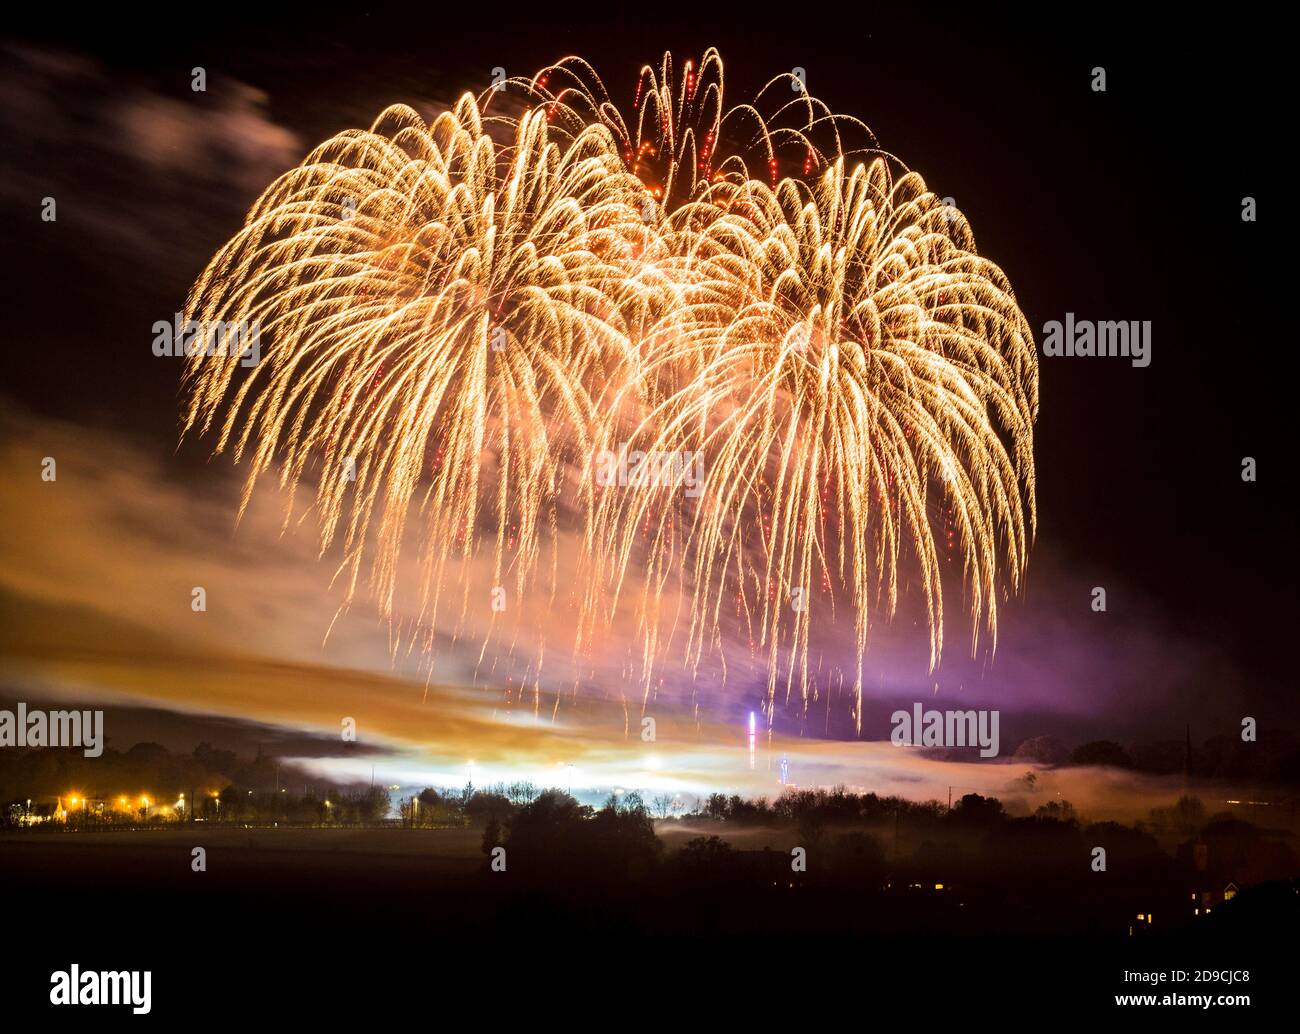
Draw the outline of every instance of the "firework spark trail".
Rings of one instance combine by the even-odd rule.
[[[718,217],[702,234],[687,230],[679,249],[700,256],[707,290],[697,326],[683,333],[698,312],[689,309],[652,341],[686,336],[698,350],[695,376],[650,421],[706,453],[706,487],[696,512],[688,564],[696,588],[687,657],[697,662],[732,591],[741,593],[744,612],[756,614],[760,644],[767,648],[769,704],[774,697],[784,652],[786,695],[797,682],[807,702],[809,625],[815,607],[832,609],[837,596],[848,601],[855,616],[857,709],[860,721],[861,663],[874,602],[891,618],[897,605],[901,562],[910,553],[919,567],[929,621],[932,669],[942,650],[942,568],[933,530],[935,505],[949,508],[957,523],[975,650],[981,621],[994,637],[1002,553],[1008,589],[1018,590],[1033,527],[1032,425],[1036,407],[1036,363],[1031,334],[1000,269],[975,255],[966,223],[910,173],[894,182],[884,159],[849,168],[841,158],[811,186],[787,178],[774,193],[753,184],[744,199],[745,218]],[[714,312],[719,296],[731,302],[724,320]],[[745,528],[757,528],[761,548],[745,540]]]
[[[373,520],[375,590],[384,612],[390,615],[405,524],[417,491],[427,525],[424,596],[431,628],[450,564],[471,560],[485,521],[494,537],[494,585],[510,566],[520,595],[538,563],[540,544],[572,463],[585,463],[601,420],[591,393],[634,357],[622,309],[635,287],[624,274],[623,252],[644,244],[640,183],[626,173],[599,127],[557,141],[538,111],[518,120],[513,147],[498,154],[470,97],[427,127],[411,109],[390,107],[368,133],[346,132],[326,142],[268,190],[252,209],[243,230],[216,256],[191,293],[194,319],[258,319],[271,342],[264,362],[236,385],[237,360],[196,355],[187,371],[191,396],[184,430],[206,431],[221,417],[217,449],[252,455],[241,512],[259,476],[279,460],[281,482],[293,490],[314,467],[323,552],[342,530],[348,597],[354,594]],[[356,457],[355,489],[343,475],[343,457]]]
[[[423,485],[422,619],[433,629],[453,569],[463,583],[458,629],[469,607],[467,565],[479,549],[491,549],[495,585],[509,572],[522,600],[550,539],[549,597],[557,592],[559,513],[575,515],[582,544],[572,589],[578,656],[618,617],[623,599],[634,596],[643,707],[657,667],[676,656],[697,676],[705,656],[724,655],[722,616],[733,604],[766,671],[769,716],[780,686],[809,703],[811,622],[834,623],[837,602],[854,615],[855,718],[861,724],[862,658],[873,622],[895,615],[906,569],[919,573],[934,669],[943,647],[944,560],[934,530],[945,514],[955,527],[975,651],[983,627],[996,642],[998,598],[1020,588],[1034,527],[1032,428],[1037,406],[1037,366],[1030,330],[999,267],[978,256],[965,218],[878,149],[860,122],[833,114],[801,90],[765,118],[756,104],[724,107],[722,63],[714,50],[676,81],[671,60],[641,70],[633,121],[625,120],[591,67],[573,57],[509,85],[526,99],[522,115],[485,117],[494,93],[463,101],[427,128],[409,108],[389,108],[368,133],[347,132],[327,142],[268,190],[195,286],[188,308],[200,319],[259,319],[273,341],[264,364],[235,385],[236,360],[204,357],[189,368],[186,432],[219,427],[218,449],[253,456],[242,505],[274,460],[290,489],[316,469],[323,552],[342,530],[349,600],[369,548],[375,592],[391,616],[401,541],[414,498]],[[683,475],[620,492],[595,485],[593,456],[623,446],[653,454],[701,453],[706,477],[698,498],[683,497]],[[358,457],[355,490],[329,467],[340,456]],[[844,144],[850,129],[869,142],[857,160]],[[498,326],[508,334],[499,353],[490,338]],[[507,148],[493,144],[492,127],[513,140]]]
[[[693,602],[684,657],[693,668],[716,641],[722,609],[733,596],[765,650],[770,706],[784,665],[786,696],[797,683],[807,704],[810,620],[815,605],[833,613],[836,598],[847,599],[856,621],[855,709],[860,721],[861,667],[873,605],[892,618],[897,604],[901,561],[910,553],[919,567],[930,627],[932,668],[942,650],[942,564],[932,528],[936,506],[948,507],[957,521],[976,649],[981,618],[994,638],[1002,552],[1010,591],[1018,589],[1033,528],[1032,440],[1036,359],[1029,330],[998,267],[974,255],[967,224],[909,172],[895,183],[884,160],[850,169],[839,159],[812,186],[786,179],[775,193],[756,183],[707,201],[714,216],[703,230],[693,229],[699,213],[683,210],[676,252],[691,256],[682,277],[693,281],[692,300],[649,333],[648,377],[663,368],[680,388],[668,392],[632,436],[645,452],[675,448],[704,452],[707,483],[683,535],[679,483],[604,498],[597,522],[610,549],[614,596],[629,566],[681,551]],[[654,625],[661,585],[650,584],[642,604],[646,623]],[[656,527],[648,547],[640,548],[646,520]]]
[[[749,103],[726,107],[724,67],[719,51],[709,48],[698,65],[686,61],[679,80],[671,54],[665,54],[658,68],[643,65],[638,77],[631,119],[623,114],[594,68],[581,56],[566,57],[526,79],[510,79],[511,91],[546,109],[548,121],[576,130],[597,123],[609,129],[628,168],[642,180],[664,211],[672,212],[681,204],[694,200],[716,182],[742,183],[763,178],[775,189],[781,164],[802,168],[804,175],[838,157],[877,152],[874,136],[861,120],[834,112],[810,93],[791,72],[771,78]],[[485,109],[498,91],[490,89],[482,97]]]

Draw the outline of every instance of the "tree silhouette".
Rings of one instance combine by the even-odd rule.
[[[1122,768],[1132,768],[1132,762],[1127,752],[1116,742],[1105,740],[1098,740],[1086,743],[1076,748],[1071,754],[1069,760],[1070,764],[1082,766],[1106,766]]]

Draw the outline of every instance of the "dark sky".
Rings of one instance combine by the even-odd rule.
[[[520,75],[571,52],[592,57],[613,88],[631,90],[637,68],[669,49],[683,59],[713,44],[722,49],[733,99],[794,66],[806,67],[810,89],[834,109],[863,117],[880,142],[964,210],[981,251],[1006,270],[1038,339],[1045,323],[1073,311],[1079,318],[1152,321],[1153,362],[1142,370],[1121,359],[1044,358],[1036,436],[1039,532],[1022,619],[1032,623],[1037,592],[1057,606],[1077,596],[1079,622],[1098,621],[1086,608],[1091,585],[1110,589],[1108,628],[1088,648],[1103,650],[1135,626],[1160,628],[1172,641],[1214,646],[1235,685],[1189,687],[1188,701],[1232,696],[1276,721],[1293,722],[1294,521],[1289,505],[1292,399],[1289,267],[1274,259],[1291,221],[1275,170],[1290,122],[1276,111],[1285,66],[1265,22],[1220,27],[1143,23],[1134,8],[1103,15],[1091,4],[1075,16],[880,15],[863,3],[829,15],[821,5],[790,5],[778,19],[742,3],[715,20],[684,4],[678,18],[643,20],[639,6],[607,5],[599,19],[565,3],[558,18],[516,14],[494,2],[460,22],[425,4],[415,13],[320,5],[281,23],[211,7],[131,25],[129,16],[9,31],[1,96],[9,350],[1,398],[30,413],[128,433],[170,454],[175,441],[177,369],[149,355],[149,326],[178,307],[187,287],[276,168],[275,161],[370,117],[388,103],[448,100],[459,88],[482,88],[496,65]],[[162,110],[209,103],[208,135],[170,161],[133,154],[120,131],[123,110]],[[188,82],[194,64],[207,67],[210,93],[197,102]],[[182,480],[204,470],[201,458],[183,455],[170,468]],[[39,221],[40,198],[59,199],[57,231]],[[243,118],[259,144],[248,153],[230,146]],[[1243,484],[1239,465],[1246,454],[1258,460],[1259,482]],[[1246,194],[1259,201],[1258,223],[1239,217]],[[1107,93],[1089,89],[1096,64],[1108,71]],[[32,55],[60,55],[57,69]]]

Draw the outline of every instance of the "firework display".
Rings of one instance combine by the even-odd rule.
[[[246,369],[235,356],[194,354],[187,365],[184,434],[213,434],[217,450],[248,461],[244,507],[260,477],[273,471],[285,488],[314,491],[323,554],[337,543],[349,601],[366,575],[383,614],[393,616],[400,555],[418,541],[420,626],[460,630],[480,600],[471,565],[486,563],[493,586],[572,612],[577,656],[629,606],[636,608],[636,678],[647,698],[666,667],[693,674],[740,642],[766,680],[767,700],[803,699],[818,676],[814,630],[844,620],[851,629],[854,715],[861,722],[862,660],[874,622],[892,617],[910,586],[922,603],[932,669],[943,650],[946,590],[964,595],[973,648],[996,637],[998,601],[1021,586],[1034,526],[1033,426],[1038,402],[1033,338],[1004,272],[977,253],[967,220],[876,144],[860,121],[831,113],[793,75],[776,78],[749,104],[726,107],[721,57],[710,50],[698,66],[643,68],[630,113],[623,114],[588,63],[573,57],[475,98],[469,95],[428,124],[402,105],[385,110],[369,131],[342,132],[269,187],[193,287],[186,316],[202,323],[254,321],[264,334],[264,361]],[[642,464],[629,484],[602,478],[600,457]],[[492,626],[483,645],[518,636]],[[536,643],[534,674],[548,645]]]

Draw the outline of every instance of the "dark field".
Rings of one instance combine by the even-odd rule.
[[[0,881],[5,889],[6,926],[22,932],[6,981],[12,1007],[44,1013],[50,971],[76,962],[84,968],[145,968],[154,972],[154,1013],[131,1022],[168,1022],[199,997],[208,1011],[243,1015],[254,1000],[278,1002],[299,1012],[366,1012],[371,997],[406,989],[423,999],[454,974],[456,993],[471,1000],[511,984],[520,988],[493,1009],[526,1009],[532,999],[589,987],[634,1001],[644,986],[667,983],[700,1008],[725,1010],[727,993],[772,994],[774,1016],[797,1008],[804,991],[827,981],[866,1005],[887,1001],[924,1014],[924,988],[956,994],[979,987],[1012,1010],[1054,1000],[1084,1012],[1112,1008],[1113,994],[1145,990],[1123,980],[1125,969],[1249,969],[1255,1010],[1281,1001],[1290,950],[1275,951],[1273,943],[1293,944],[1299,908],[1293,886],[1265,884],[1222,907],[1213,927],[1207,922],[1135,938],[1109,931],[1091,906],[1044,910],[978,894],[836,886],[786,874],[785,855],[753,853],[753,865],[728,880],[680,881],[634,873],[604,879],[587,872],[487,873],[478,829],[428,830],[215,829],[153,832],[24,834],[0,836]],[[199,844],[207,849],[207,872],[191,872],[190,849]],[[683,838],[674,832],[663,837],[670,854]]]

